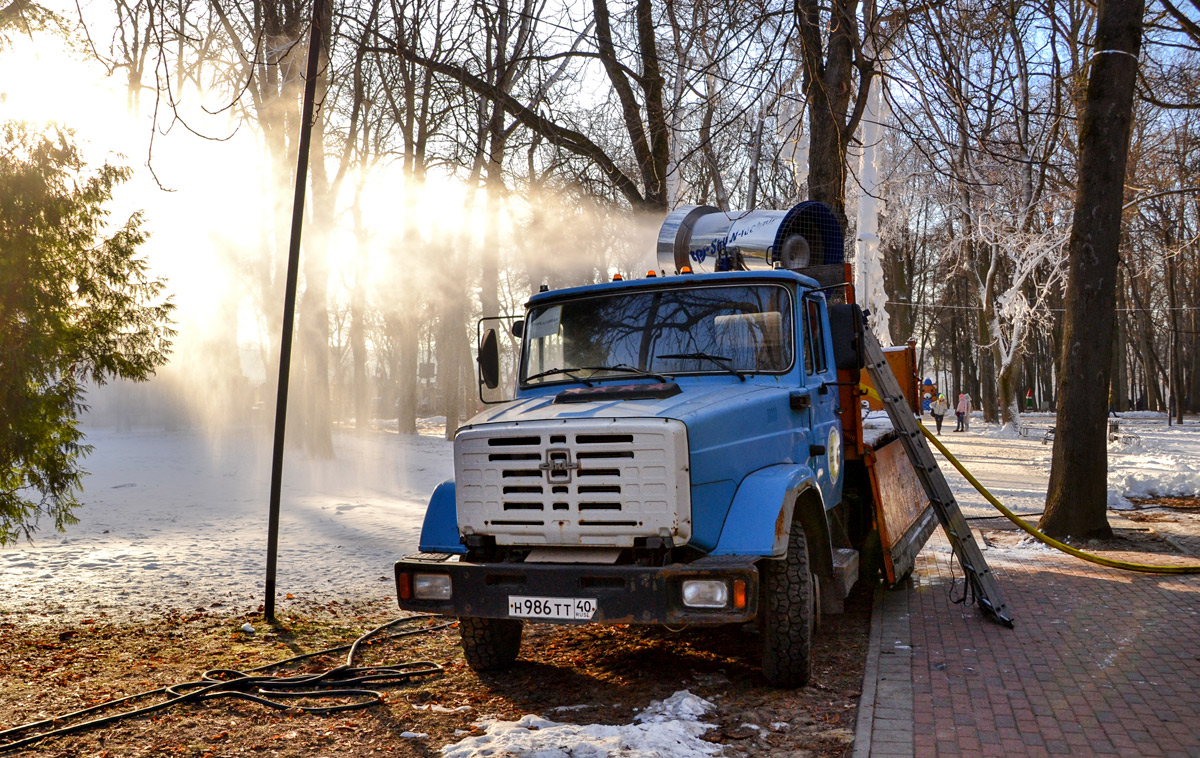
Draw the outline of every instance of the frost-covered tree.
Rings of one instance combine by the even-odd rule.
[[[1055,226],[1043,231],[1013,230],[1009,224],[990,215],[980,218],[975,228],[978,236],[977,247],[986,251],[988,265],[981,275],[976,274],[975,289],[980,295],[995,372],[1002,424],[1019,424],[1020,396],[1017,385],[1026,340],[1039,316],[1044,316],[1046,299],[1060,286],[1064,267],[1064,250],[1067,237],[1066,231]],[[1006,275],[1001,276],[1002,266]]]
[[[946,271],[964,277],[973,302],[956,306],[974,310],[973,334],[965,330],[954,339],[973,342],[985,419],[994,420],[999,406],[1003,423],[1016,423],[1025,353],[1032,323],[1045,320],[1047,299],[1058,295],[1069,194],[1064,154],[1070,135],[1069,79],[1062,74],[1062,60],[1076,48],[1074,41],[1043,33],[1054,28],[1037,4],[988,2],[971,8],[930,5],[907,28],[891,66],[904,78],[889,89],[896,101],[892,109],[913,149],[923,155],[923,169],[940,173],[949,189],[930,212],[946,232]]]
[[[144,381],[166,362],[170,348],[170,298],[163,298],[164,282],[147,275],[146,262],[136,254],[145,237],[138,213],[110,232],[105,226],[114,187],[129,177],[127,169],[106,164],[90,174],[68,134],[55,129],[43,135],[15,122],[0,126],[4,147],[0,152],[0,408],[4,408],[0,429],[0,546],[32,533],[45,516],[60,530],[72,522],[82,475],[81,460],[90,450],[78,428],[88,382],[100,384],[113,377]]]

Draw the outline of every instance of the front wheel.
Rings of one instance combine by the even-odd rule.
[[[785,560],[768,560],[760,564],[763,584],[763,612],[764,617],[762,663],[763,675],[773,686],[788,688],[803,687],[809,682],[811,671],[810,651],[816,616],[814,582],[810,569],[807,543],[803,528],[799,521],[793,521]]]
[[[511,666],[516,659],[520,648],[523,626],[523,621],[512,619],[500,619],[469,617],[461,617],[459,621],[462,647],[466,661],[474,671],[491,671],[505,669]]]

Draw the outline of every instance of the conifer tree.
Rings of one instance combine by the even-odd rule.
[[[16,122],[0,125],[0,317],[0,546],[32,533],[43,518],[51,519],[58,530],[75,521],[70,511],[78,505],[83,459],[90,450],[77,423],[85,409],[85,387],[115,378],[143,381],[168,359],[173,332],[169,318],[174,305],[164,294],[165,283],[148,275],[146,261],[136,253],[146,238],[139,212],[112,230],[106,224],[114,188],[129,177],[129,169],[108,164],[89,172],[68,132],[53,127],[42,134]]]

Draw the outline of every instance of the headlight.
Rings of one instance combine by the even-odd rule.
[[[685,580],[682,585],[682,598],[685,606],[700,608],[725,608],[728,602],[729,592],[726,583],[720,580]]]
[[[415,573],[413,577],[413,594],[416,600],[447,600],[451,598],[452,591],[450,577],[446,574],[429,574]]]

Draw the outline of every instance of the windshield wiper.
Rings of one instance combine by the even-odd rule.
[[[745,382],[746,380],[744,374],[728,365],[727,364],[733,360],[731,358],[703,352],[692,352],[688,353],[662,354],[656,356],[657,358],[668,359],[699,359],[711,361],[715,363],[727,372],[738,377],[740,381]]]
[[[554,368],[543,371],[525,378],[525,382],[529,382],[541,378],[557,374],[562,374],[574,381],[582,383],[589,387],[593,387],[593,383],[572,373],[585,369],[577,367],[575,368]]]
[[[669,381],[668,377],[661,374],[648,371],[626,364],[619,364],[610,366],[589,366],[581,367],[582,370],[603,371],[618,371],[653,378],[661,382],[665,383]],[[592,379],[600,379],[604,377],[591,376]]]

